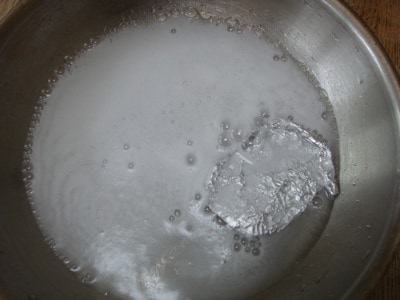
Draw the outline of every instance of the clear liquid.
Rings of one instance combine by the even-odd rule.
[[[33,208],[40,220],[42,230],[72,270],[77,272],[83,283],[92,283],[98,288],[113,294],[132,299],[241,299],[258,292],[281,278],[301,255],[308,251],[323,229],[329,217],[331,202],[325,201],[317,207],[311,206],[287,228],[276,234],[261,237],[259,241],[242,234],[236,239],[238,233],[215,216],[205,204],[208,194],[207,183],[216,164],[239,144],[226,139],[223,133],[232,130],[232,137],[240,140],[242,133],[251,131],[259,114],[268,113],[271,119],[293,117],[295,122],[306,128],[316,129],[332,145],[336,142],[332,125],[321,116],[329,110],[314,87],[293,59],[276,60],[283,55],[281,50],[245,30],[240,34],[229,32],[222,26],[206,25],[181,16],[114,33],[73,62],[70,72],[61,77],[49,96],[33,135],[33,142],[29,156],[33,169],[28,180],[32,190]]]

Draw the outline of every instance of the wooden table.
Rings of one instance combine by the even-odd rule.
[[[354,10],[376,35],[386,50],[395,66],[398,73],[400,74],[400,0],[341,0],[346,3]],[[367,300],[393,300],[400,299],[400,251],[398,251],[394,257],[386,272]],[[0,20],[13,8],[19,3],[27,0],[0,0]]]

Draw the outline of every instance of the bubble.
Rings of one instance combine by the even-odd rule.
[[[368,229],[371,229],[371,225],[367,224],[365,227]]]
[[[204,207],[204,212],[208,213],[208,214],[212,212],[211,208],[207,205],[207,206]]]
[[[293,121],[294,119],[295,118],[291,115],[290,115],[286,118],[290,121]]]
[[[190,18],[194,18],[198,15],[198,11],[194,8],[193,7],[189,7],[185,9],[184,10],[183,12],[185,16]]]
[[[239,22],[236,18],[232,17],[230,17],[226,19],[226,23],[229,25],[233,26],[237,26],[239,23]]]
[[[196,193],[195,196],[195,200],[201,200],[202,196],[200,193]]]
[[[188,140],[187,143],[188,146],[192,146],[193,144],[193,140]]]
[[[278,55],[274,55],[273,58],[275,61],[279,61],[280,60],[280,56]]]
[[[252,250],[252,254],[255,256],[258,256],[260,253],[260,249],[259,248],[255,248]]]
[[[216,217],[216,221],[218,225],[225,226],[227,224],[221,217],[217,216]]]
[[[194,154],[187,154],[186,159],[186,163],[189,165],[194,165],[196,162],[196,158]]]
[[[180,10],[179,10],[175,8],[171,11],[171,15],[174,17],[179,17],[181,13]]]
[[[133,162],[131,162],[128,164],[128,168],[131,170],[134,169],[135,166]]]
[[[245,252],[250,252],[251,248],[248,246],[246,247],[245,248]]]
[[[170,30],[171,34],[175,34],[176,33],[176,29],[174,28]]]
[[[231,32],[235,31],[235,27],[231,25],[228,25],[227,27],[227,31]]]
[[[223,147],[229,147],[231,145],[231,141],[228,135],[224,133],[223,133],[219,135],[218,139],[218,143]]]
[[[233,247],[233,248],[235,252],[239,252],[241,248],[241,247],[240,243],[235,243]]]
[[[255,240],[251,240],[249,243],[250,246],[253,247],[256,245],[256,241]]]
[[[175,209],[174,211],[174,215],[177,217],[179,217],[181,215],[181,211],[179,209]]]
[[[33,166],[29,160],[28,161],[23,163],[24,165],[24,171],[31,171],[33,168]]]
[[[105,298],[106,297],[110,295],[110,291],[108,290],[107,289],[104,293]]]
[[[358,184],[355,182],[353,182],[352,185],[354,187]]]
[[[234,237],[234,240],[238,241],[240,239],[240,235],[237,233],[235,233],[233,239]]]
[[[220,125],[221,129],[225,131],[230,129],[230,122],[228,121],[224,121],[220,123]]]
[[[157,16],[158,21],[163,22],[165,22],[167,20],[167,16],[165,14],[161,13]]]
[[[72,264],[69,269],[71,270],[69,271],[75,272],[79,270],[78,266],[76,264]]]
[[[233,136],[235,140],[239,142],[242,141],[243,137],[243,131],[240,129],[235,129],[233,132]]]
[[[187,225],[186,228],[187,231],[192,231],[193,229],[191,225]]]
[[[254,133],[250,135],[242,144],[242,149],[245,150],[246,150],[254,145],[255,141],[257,137],[256,138],[256,133],[255,135]]]
[[[126,144],[123,145],[123,149],[126,150],[128,150],[130,147],[130,145],[126,143]]]
[[[24,182],[33,180],[34,176],[32,172],[28,171],[28,173],[27,171],[23,179]]]
[[[90,274],[87,273],[83,275],[81,279],[81,282],[85,284],[87,284],[93,281],[94,277],[93,279],[93,276]]]
[[[171,221],[171,222],[175,220],[175,217],[172,215],[169,216],[169,221]]]
[[[321,117],[323,120],[327,120],[328,116],[327,112],[323,112],[321,115]]]
[[[313,198],[312,201],[313,206],[318,208],[321,207],[323,202],[321,198],[317,196]]]
[[[235,31],[239,34],[242,34],[243,32],[244,31],[240,28],[239,28]]]
[[[241,240],[241,244],[243,245],[247,245],[248,241],[249,240],[245,237],[244,236]]]

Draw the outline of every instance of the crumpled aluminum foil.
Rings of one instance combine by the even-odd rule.
[[[242,144],[242,147],[226,156],[215,166],[208,184],[209,194],[208,204],[212,211],[225,221],[228,225],[240,232],[251,235],[260,235],[271,234],[285,228],[294,218],[305,210],[316,194],[323,194],[333,198],[338,192],[338,186],[335,179],[335,171],[330,150],[322,143],[316,140],[310,133],[294,123],[280,119],[265,123],[262,127],[251,133]]]

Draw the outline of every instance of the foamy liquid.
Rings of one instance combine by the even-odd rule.
[[[32,185],[34,205],[45,235],[53,239],[58,251],[69,258],[68,262],[85,282],[92,282],[98,288],[129,299],[241,299],[258,292],[281,277],[300,255],[304,254],[321,231],[329,215],[330,203],[325,202],[317,208],[311,207],[290,227],[277,234],[262,237],[249,248],[253,237],[240,235],[220,221],[205,208],[208,190],[206,185],[217,162],[241,143],[221,141],[221,134],[227,130],[250,132],[256,117],[266,111],[271,118],[287,118],[290,114],[298,125],[317,130],[331,145],[336,140],[329,122],[320,117],[327,111],[326,103],[321,102],[317,91],[292,59],[285,61],[273,59],[284,54],[281,50],[246,31],[241,34],[228,32],[224,26],[206,25],[180,17],[153,24],[126,29],[110,36],[77,59],[68,73],[59,80],[48,99],[34,133],[31,160],[33,171]]]

